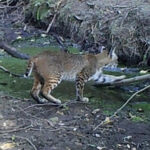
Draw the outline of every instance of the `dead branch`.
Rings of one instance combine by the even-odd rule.
[[[12,8],[16,8],[20,7],[20,5],[24,4],[21,2],[20,4],[12,6],[8,5],[2,5],[1,4],[0,9]],[[1,3],[2,3],[2,2],[1,1]]]
[[[60,104],[52,103],[48,102],[50,103],[40,104],[34,104],[27,107],[22,110],[26,110],[31,108],[36,107],[50,106],[55,106],[62,107],[62,105]]]
[[[60,7],[63,1],[64,0],[59,0],[56,4],[55,13],[52,20],[51,21],[46,31],[46,33],[49,33],[50,30],[52,25],[54,22],[58,13]]]
[[[4,71],[4,72],[9,74],[15,77],[25,77],[23,75],[19,75],[19,74],[12,73],[5,68],[6,67],[0,66],[0,70]]]
[[[50,106],[55,106],[59,108],[63,108],[64,106],[68,106],[70,104],[83,104],[87,102],[77,101],[71,100],[69,101],[68,101],[62,104],[50,103],[50,102],[43,104],[34,104],[29,106],[25,108],[24,107],[24,111],[31,108],[35,107],[39,107]]]
[[[150,89],[150,85],[147,86],[139,90],[132,95],[131,96],[118,110],[109,118],[112,118],[118,114],[131,100],[132,98],[133,100],[133,96],[134,97],[138,94],[148,89],[149,87]]]
[[[54,22],[57,14],[56,13],[53,17],[53,18],[48,27],[46,31],[46,33],[49,33],[50,30],[52,25]]]
[[[17,128],[10,130],[5,130],[1,131],[0,129],[0,134],[5,134],[9,133],[16,132],[28,129],[32,126],[30,125],[28,126],[27,126],[23,128]]]
[[[119,81],[110,82],[106,83],[97,83],[93,86],[98,86],[96,87],[101,86],[115,86],[127,84],[139,81],[150,79],[150,74],[145,74],[147,75],[137,76],[132,78],[124,79],[123,79]]]
[[[27,116],[28,116],[37,120],[42,120],[47,122],[51,127],[55,128],[51,122],[49,120],[40,118],[35,116],[36,115],[33,115],[25,111],[26,110],[20,107],[16,106],[17,108]]]
[[[18,51],[17,50],[16,48],[12,47],[5,42],[4,41],[0,41],[0,48],[4,49],[4,51],[8,53],[10,55],[16,58],[24,59],[28,59],[31,57],[29,55],[22,53]]]
[[[110,119],[108,120],[110,120],[116,116],[129,102],[138,94],[148,89],[149,87],[150,89],[150,85],[147,86],[139,90],[132,95],[131,94],[131,98],[130,96],[129,99],[118,109],[116,109],[118,110],[114,112],[114,114],[109,117],[105,117],[108,118]],[[101,126],[105,124],[106,123],[106,119],[103,121],[92,130],[94,131],[100,127]]]

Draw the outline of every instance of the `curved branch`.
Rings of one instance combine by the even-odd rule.
[[[114,114],[109,117],[106,117],[107,119],[106,119],[96,126],[93,130],[94,131],[98,129],[99,127],[105,124],[108,118],[110,120],[111,119],[115,117],[127,104],[138,94],[148,89],[149,87],[150,89],[150,85],[149,85],[145,87],[136,92],[132,95],[131,94],[131,98],[130,96],[129,99],[118,109],[114,112]]]
[[[23,75],[12,73],[9,71],[4,67],[0,65],[0,70],[4,71],[4,72],[9,74],[15,77],[20,77],[24,78],[24,75]]]
[[[28,59],[31,57],[29,55],[22,53],[16,50],[18,49],[15,48],[10,46],[6,43],[4,41],[0,41],[0,48],[4,49],[4,51],[5,51],[10,55],[16,58],[24,59]]]

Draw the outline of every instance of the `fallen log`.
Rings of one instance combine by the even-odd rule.
[[[12,47],[5,42],[4,41],[0,41],[0,47],[2,50],[3,48],[5,52],[6,52],[13,57],[21,59],[28,59],[31,57],[29,55],[22,53],[18,51],[17,50],[16,48]]]
[[[102,82],[98,82],[94,84],[94,86],[98,86],[96,87],[101,86],[114,86],[123,85],[135,82],[139,81],[146,80],[150,79],[150,74],[145,74],[147,75],[143,75],[130,78],[126,79],[118,80],[120,81],[106,82],[108,83]]]

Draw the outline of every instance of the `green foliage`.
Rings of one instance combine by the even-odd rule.
[[[0,82],[4,83],[5,84],[7,85],[3,86],[5,85],[0,85],[0,91],[4,91],[6,94],[20,97],[24,98],[28,98],[30,97],[29,94],[29,89],[31,89],[32,84],[32,80],[29,80],[18,78],[13,77],[1,71],[0,72]],[[0,65],[4,66],[12,72],[18,73],[19,74],[23,74],[25,71],[26,61],[22,60],[17,60],[19,59],[13,58],[8,57],[6,58],[1,59],[1,61]]]
[[[130,112],[129,115],[132,121],[135,122],[141,122],[145,121],[145,118],[141,117],[143,116],[132,115]]]
[[[23,98],[30,98],[30,89],[32,88],[33,80],[31,79],[26,79],[13,77],[8,74],[7,74],[2,71],[0,71],[0,83],[3,83],[1,84],[0,85],[0,90],[9,95],[15,96]],[[6,56],[4,56],[4,57],[0,59],[0,65],[1,65],[5,67],[11,72],[19,74],[24,74],[27,65],[27,61],[14,58]],[[50,47],[48,48],[25,48],[21,50],[22,52],[30,54],[32,56],[45,50],[58,50],[58,48]]]
[[[30,3],[31,4],[35,6],[36,7],[37,6],[41,6],[42,4],[46,4],[50,6],[52,3],[53,5],[55,1],[53,0],[31,0]]]
[[[144,120],[142,117],[138,116],[133,116],[132,119],[133,122],[143,122]]]
[[[138,109],[142,109],[144,112],[149,114],[150,116],[150,104],[145,102],[141,102],[141,103],[134,104],[133,107],[134,108],[138,110]]]
[[[68,49],[70,53],[75,54],[79,54],[79,49],[71,47]]]
[[[37,10],[37,18],[36,16],[37,20],[42,20],[48,16],[49,15],[50,15],[49,7],[45,4],[44,4],[40,6],[39,6]]]
[[[41,21],[45,19],[46,18],[47,18],[52,15],[55,11],[56,3],[58,1],[52,0],[31,0],[30,2],[31,6],[34,10],[34,16],[36,16],[36,19],[39,21]]]

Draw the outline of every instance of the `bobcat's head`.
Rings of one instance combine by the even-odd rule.
[[[118,57],[115,52],[115,49],[114,49],[109,52],[107,51],[109,50],[104,49],[101,53],[96,55],[99,69],[101,67],[116,67],[118,63]]]

